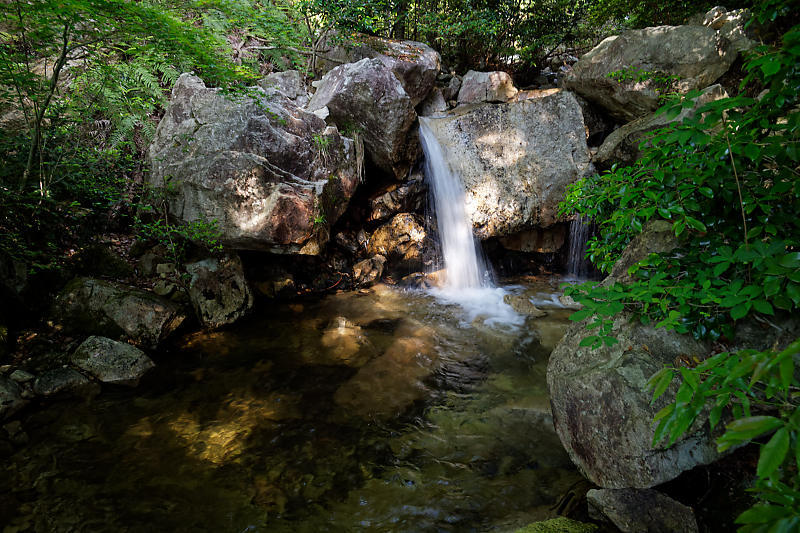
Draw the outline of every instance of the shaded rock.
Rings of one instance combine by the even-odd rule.
[[[507,73],[501,71],[487,72],[468,71],[462,80],[457,100],[459,105],[464,104],[488,102],[507,102],[516,96],[518,91],[514,86],[512,79]]]
[[[702,89],[710,85],[726,72],[738,55],[731,42],[709,27],[688,25],[684,26],[662,26],[626,31],[619,35],[609,37],[583,56],[564,77],[564,87],[573,90],[588,100],[606,109],[614,118],[626,122],[648,115],[658,107],[659,90],[658,81],[651,79],[641,81],[634,75],[634,79],[619,82],[608,75],[615,72],[627,70],[652,72],[659,76],[679,76],[672,88],[682,93],[695,89]]]
[[[608,117],[598,106],[587,101],[585,98],[575,95],[578,102],[581,107],[585,125],[587,138],[587,144],[590,146],[598,146],[609,134],[613,132],[616,126],[615,122]]]
[[[631,164],[641,156],[639,145],[648,138],[648,134],[671,123],[678,123],[693,115],[699,107],[705,104],[728,96],[724,89],[718,84],[706,88],[694,101],[694,107],[684,108],[679,115],[672,119],[668,119],[666,114],[650,115],[635,120],[617,129],[610,134],[599,148],[594,158],[595,164],[605,164],[609,166],[613,163]]]
[[[0,363],[3,359],[8,353],[9,349],[9,335],[8,328],[4,325],[0,323]]]
[[[388,263],[393,270],[409,272],[422,269],[425,251],[429,249],[430,241],[419,217],[413,214],[402,213],[395,216],[388,222],[377,229],[370,237],[367,247],[367,251],[371,256],[380,255],[386,257]]]
[[[136,347],[104,337],[92,336],[85,340],[70,357],[71,364],[90,374],[103,383],[135,386],[144,374],[155,366],[151,359],[143,352]]]
[[[255,285],[259,292],[264,295],[271,298],[277,298],[289,296],[295,294],[296,286],[294,276],[290,273],[279,271],[272,274],[271,279],[257,282]]]
[[[608,277],[602,283],[609,284],[614,282],[629,283],[632,279],[627,270],[636,263],[646,258],[652,253],[662,253],[671,251],[678,246],[678,240],[674,233],[671,223],[665,220],[652,220],[645,225],[642,232],[631,240],[621,254]]]
[[[16,304],[22,304],[22,296],[28,285],[27,266],[24,262],[17,260],[0,250],[0,298],[6,302],[12,302]],[[12,318],[4,315],[9,311],[6,309],[0,309],[0,318]]]
[[[156,268],[158,264],[166,263],[169,255],[167,248],[163,244],[159,244],[147,250],[138,259],[136,268],[139,274],[144,277],[150,277],[156,275]]]
[[[515,531],[514,533],[592,533],[598,531],[598,527],[593,524],[584,523],[564,517],[560,517],[552,519],[533,523]]]
[[[460,90],[462,83],[462,78],[458,76],[452,76],[449,81],[447,85],[441,89],[442,96],[445,101],[448,102],[452,100],[457,100],[458,94]]]
[[[214,328],[233,323],[247,314],[253,307],[254,299],[248,283],[245,278],[240,258],[236,255],[227,255],[219,259],[211,258],[186,265],[186,271],[192,276],[189,285],[189,297],[197,315],[204,327]]]
[[[564,199],[567,185],[592,172],[581,110],[573,95],[564,90],[546,96],[499,105],[485,104],[459,107],[443,118],[423,119],[438,140],[451,167],[461,178],[466,190],[466,210],[478,238],[510,235],[536,227],[549,227],[558,221],[558,203]]]
[[[437,87],[432,90],[428,96],[417,108],[417,112],[419,116],[429,116],[439,114],[445,112],[448,107],[446,102],[442,95],[441,90]]]
[[[186,318],[182,308],[177,304],[144,290],[116,283],[88,278],[76,278],[67,285],[57,297],[54,306],[54,315],[69,330],[89,334],[101,334],[116,338],[126,338],[148,347],[155,347],[177,328]]]
[[[303,74],[296,70],[285,71],[272,73],[258,81],[258,85],[268,91],[274,89],[278,91],[287,98],[293,101],[299,107],[305,106],[308,102],[310,98],[305,86]]]
[[[350,42],[345,42],[333,45],[327,52],[323,52],[323,59],[319,66],[325,74],[339,64],[357,62],[363,59],[377,59],[387,67],[398,79],[407,95],[411,98],[414,107],[425,99],[433,87],[440,69],[440,56],[437,52],[424,43],[406,40],[393,40],[361,34],[355,34]]]
[[[376,255],[372,257],[361,261],[353,265],[353,279],[354,283],[360,286],[369,286],[380,280],[383,272],[383,268],[386,261],[385,257],[381,255]]]
[[[276,89],[253,88],[246,97],[233,97],[213,88],[209,88],[197,77],[184,73],[176,82],[169,105],[148,151],[150,168],[149,181],[155,188],[166,187],[167,180],[177,193],[169,203],[170,213],[184,223],[217,221],[223,244],[235,249],[252,249],[283,253],[317,254],[328,234],[325,228],[335,222],[344,211],[359,181],[360,164],[353,141],[344,137],[318,117],[301,109]]]
[[[424,208],[428,191],[422,173],[413,173],[407,181],[400,184],[395,184],[391,186],[390,190],[381,194],[370,201],[370,212],[366,220],[371,222],[383,220],[402,212],[421,212]]]
[[[9,377],[14,381],[18,383],[26,383],[34,379],[35,377],[34,375],[26,371],[19,369],[12,371]]]
[[[591,517],[598,520],[606,519],[615,525],[623,533],[671,533],[675,532],[688,533],[697,533],[699,529],[692,509],[655,490],[623,489],[594,489],[588,491],[587,498]]]
[[[22,396],[22,388],[13,380],[6,377],[0,376],[0,420],[10,417],[27,404],[27,402]]]
[[[133,274],[133,268],[107,245],[101,243],[97,243],[86,247],[79,252],[74,260],[76,274],[86,276],[106,276],[114,278],[125,278]]]
[[[412,101],[390,69],[378,59],[363,59],[355,63],[350,63],[334,68],[323,77],[320,85],[307,107],[311,112],[326,106],[330,111],[330,118],[344,131],[354,130],[360,132],[367,156],[378,168],[399,178],[405,178],[419,152],[419,143],[417,137],[409,133],[417,117]]]
[[[79,372],[71,368],[56,368],[43,373],[35,380],[33,389],[36,394],[43,396],[49,396],[63,392],[73,392],[86,386],[90,383],[89,379]]]
[[[509,250],[524,252],[549,253],[555,253],[563,247],[566,240],[567,231],[565,226],[561,225],[557,225],[552,227],[543,229],[539,228],[528,230],[502,237],[499,240],[503,247]]]

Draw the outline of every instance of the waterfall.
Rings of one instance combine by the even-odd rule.
[[[585,257],[587,244],[591,228],[591,224],[580,215],[571,220],[569,231],[569,248],[567,264],[567,273],[572,276],[579,278],[585,278],[589,275],[590,269],[590,263]]]
[[[491,286],[489,280],[490,276],[479,253],[479,249],[472,232],[472,226],[465,209],[465,189],[458,176],[451,169],[446,160],[441,146],[430,127],[426,118],[420,118],[420,136],[425,158],[425,172],[432,189],[444,264],[447,272],[445,285],[452,289],[461,289],[487,287]]]
[[[431,125],[437,119],[420,117],[420,137],[425,159],[425,174],[431,188],[438,227],[442,254],[446,272],[443,286],[429,291],[444,302],[460,305],[467,313],[466,323],[470,324],[479,317],[488,325],[498,324],[514,327],[524,324],[524,320],[504,299],[507,292],[493,284],[491,274],[482,257],[481,250],[473,235],[471,222],[466,213],[465,203],[466,193],[459,175],[453,171],[448,162],[445,151],[435,135]]]

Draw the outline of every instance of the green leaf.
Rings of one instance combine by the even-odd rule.
[[[757,144],[753,143],[745,145],[744,150],[745,155],[753,161],[757,161],[761,154],[761,150]]]
[[[576,322],[581,321],[593,315],[595,310],[588,308],[577,311],[573,313],[569,316],[569,320]]]
[[[687,216],[686,219],[687,223],[692,227],[697,230],[702,232],[706,232],[707,230],[706,226],[700,221],[694,218]]]
[[[789,431],[785,426],[774,433],[771,439],[761,449],[757,470],[757,475],[762,478],[767,478],[773,474],[783,462],[787,454],[790,440],[789,435]]]
[[[746,316],[749,311],[751,306],[750,302],[746,302],[737,305],[731,309],[730,314],[733,319],[736,320],[740,319]]]
[[[701,194],[709,198],[713,198],[714,194],[712,189],[708,187],[700,187],[698,190]]]
[[[764,300],[755,300],[752,302],[755,310],[761,313],[770,315],[774,315],[774,310],[772,306],[768,301]]]
[[[779,259],[778,264],[786,268],[796,268],[800,267],[800,252],[795,252],[786,254]]]
[[[738,524],[756,524],[769,523],[786,516],[792,512],[791,508],[783,506],[761,505],[755,505],[738,516],[735,522]]]
[[[600,337],[596,335],[591,335],[593,336],[588,336],[582,339],[579,344],[580,347],[586,347],[593,346],[598,342],[600,341]]]
[[[651,404],[655,402],[666,390],[668,388],[674,377],[674,373],[672,369],[665,367],[652,376],[648,382],[648,388],[653,388],[653,397]]]

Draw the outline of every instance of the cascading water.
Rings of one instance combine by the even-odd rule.
[[[491,274],[481,256],[480,249],[473,236],[471,223],[465,209],[465,190],[460,178],[449,165],[444,151],[431,126],[431,121],[437,119],[420,117],[420,136],[425,159],[425,172],[431,186],[446,274],[443,286],[430,291],[444,301],[462,306],[468,313],[470,321],[482,316],[487,324],[521,325],[524,321],[504,300],[505,290],[494,286]]]
[[[569,237],[569,248],[567,266],[567,274],[580,279],[588,277],[590,270],[590,263],[585,257],[587,244],[590,232],[590,223],[581,216],[578,216],[570,222]]]

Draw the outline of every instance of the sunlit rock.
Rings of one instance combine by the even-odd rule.
[[[174,190],[176,195],[168,200],[170,213],[184,223],[216,223],[223,243],[231,248],[263,250],[279,253],[316,254],[327,239],[326,228],[333,224],[344,211],[359,181],[360,164],[354,142],[316,116],[301,109],[277,89],[250,88],[244,95],[227,94],[219,89],[209,88],[196,76],[184,74],[176,82],[171,99],[148,152],[150,184],[156,188]]]
[[[431,242],[418,216],[410,213],[402,213],[394,216],[389,222],[379,227],[370,237],[367,246],[368,253],[372,255],[379,254],[387,258],[387,264],[390,269],[405,273],[423,269],[425,254],[431,247]]]
[[[536,227],[548,227],[559,221],[557,205],[564,199],[567,185],[592,172],[581,109],[571,92],[560,91],[550,95],[501,105],[483,104],[459,107],[444,118],[429,119],[427,123],[442,147],[445,158],[462,179],[466,189],[466,210],[477,236],[483,239],[495,236],[507,236]]]
[[[416,136],[409,133],[417,118],[412,101],[390,69],[378,59],[363,59],[355,63],[348,63],[335,68],[324,76],[319,87],[306,108],[312,112],[325,106],[331,111],[328,121],[336,123],[342,131],[357,131],[363,140],[366,156],[381,170],[400,179],[405,179],[419,153],[419,142]]]
[[[626,122],[648,115],[659,107],[659,99],[665,91],[676,90],[681,93],[708,87],[728,70],[738,55],[736,48],[729,40],[711,27],[687,25],[683,26],[661,26],[627,31],[607,38],[582,57],[564,77],[564,87],[573,90],[588,100],[602,107],[616,119]],[[678,78],[661,81],[672,76]]]
[[[514,85],[512,79],[507,73],[502,71],[486,72],[470,71],[466,73],[461,82],[460,88],[457,99],[459,104],[467,104],[489,102],[507,102],[516,96],[518,91]]]
[[[368,286],[380,280],[386,260],[384,256],[378,254],[357,263],[353,266],[353,280],[356,285],[361,286]]]

